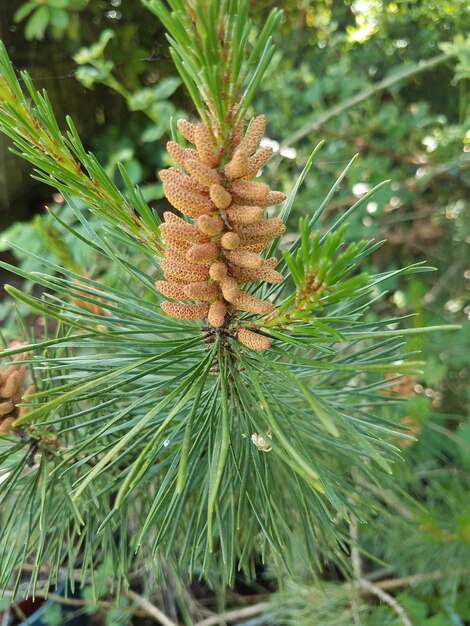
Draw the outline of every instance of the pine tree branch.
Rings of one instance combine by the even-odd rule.
[[[381,393],[389,383],[382,374],[415,372],[422,364],[402,339],[423,329],[398,329],[404,319],[379,319],[369,313],[386,280],[423,271],[421,264],[372,276],[359,272],[364,258],[380,245],[368,240],[347,245],[345,220],[371,197],[379,185],[352,206],[321,235],[315,235],[320,217],[352,164],[347,166],[311,218],[302,221],[300,238],[285,255],[290,281],[261,285],[272,318],[250,317],[260,306],[246,306],[226,324],[202,326],[185,305],[181,317],[166,317],[148,268],[148,249],[159,250],[158,221],[121,168],[129,199],[120,193],[93,156],[86,152],[71,121],[67,134],[61,134],[46,95],[36,92],[28,75],[22,74],[32,102],[26,99],[4,50],[0,50],[0,128],[12,138],[20,155],[33,163],[38,178],[60,189],[71,203],[76,196],[110,225],[99,233],[77,206],[73,206],[83,231],[67,230],[114,269],[108,284],[86,279],[50,260],[28,253],[35,270],[15,269],[18,275],[44,287],[39,297],[9,288],[9,293],[45,317],[44,336],[26,361],[39,385],[27,409],[12,425],[29,431],[23,440],[14,431],[0,451],[0,464],[8,474],[1,491],[0,587],[11,587],[24,560],[35,564],[28,590],[36,588],[42,565],[50,563],[49,585],[67,562],[70,577],[77,562],[82,564],[81,579],[88,579],[102,562],[111,565],[116,575],[125,578],[131,566],[157,567],[155,554],[172,561],[178,576],[196,575],[210,579],[216,571],[220,585],[232,586],[237,569],[252,577],[257,559],[273,562],[277,572],[295,571],[300,558],[309,570],[321,567],[324,558],[347,569],[343,520],[367,518],[376,501],[369,489],[352,499],[359,479],[384,490],[392,486],[391,469],[400,458],[393,419],[373,411],[394,400]],[[172,13],[158,0],[150,2],[170,31],[176,62],[205,119],[210,116],[231,129],[248,104],[273,51],[271,32],[280,13],[269,18],[246,60],[245,47],[250,28],[245,26],[248,1],[171,0]],[[176,173],[170,188],[189,210],[187,201],[212,213],[209,187]],[[209,160],[203,178],[210,174],[214,156],[216,129],[186,123],[186,134]],[[238,340],[241,324],[251,325],[271,347],[258,351]],[[256,230],[239,230],[248,246],[263,250],[273,238],[256,237]],[[245,269],[273,269],[253,252],[244,255]],[[249,180],[233,186],[241,192],[270,193]],[[318,151],[314,151],[283,213],[289,215],[296,192]],[[174,275],[177,282],[194,268],[176,262]],[[223,114],[244,92],[243,103],[229,120]],[[193,223],[170,227],[178,243],[195,243],[175,236]],[[264,117],[259,115],[251,142],[264,130]],[[100,315],[77,304],[77,300],[101,307]],[[122,230],[145,244],[131,247]],[[235,82],[218,90],[228,70]],[[291,550],[292,536],[302,543],[302,551]],[[195,276],[207,276],[209,264],[204,262]],[[254,443],[265,434],[270,444],[262,448]],[[252,155],[242,151],[244,173]],[[209,262],[223,253],[210,248]],[[162,620],[159,610],[153,606],[153,618]]]

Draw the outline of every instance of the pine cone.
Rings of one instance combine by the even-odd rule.
[[[254,297],[241,289],[242,284],[259,280],[278,284],[283,276],[274,270],[276,259],[265,260],[258,254],[286,229],[279,218],[263,219],[264,207],[284,202],[284,193],[269,190],[266,184],[252,181],[273,153],[270,148],[257,149],[264,133],[266,121],[264,114],[252,120],[244,136],[240,134],[241,126],[234,130],[227,143],[232,147],[229,156],[222,153],[211,129],[202,124],[192,124],[185,120],[178,120],[177,126],[184,138],[194,145],[195,149],[185,148],[172,141],[167,143],[167,149],[174,162],[182,169],[172,167],[160,172],[165,195],[170,203],[185,216],[196,222],[191,224],[169,212],[164,213],[164,223],[160,226],[161,235],[167,246],[165,257],[161,264],[166,281],[156,281],[155,286],[164,296],[178,300],[194,300],[197,304],[164,302],[161,307],[166,314],[178,319],[208,319],[209,324],[217,329],[225,325],[227,314],[244,311],[260,315],[271,313],[275,306]],[[246,346],[254,350],[267,349],[271,343],[269,339],[241,327],[237,332],[238,339]]]
[[[24,382],[26,374],[26,366],[18,363],[13,363],[7,367],[0,369],[0,435],[8,433],[12,428],[14,421],[19,417],[22,410],[17,405],[28,395],[32,392],[31,388],[24,393]]]

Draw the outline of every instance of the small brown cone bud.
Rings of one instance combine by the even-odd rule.
[[[194,219],[204,214],[209,214],[215,210],[215,207],[209,198],[203,196],[197,193],[188,191],[178,183],[164,183],[163,190],[166,197],[170,204],[181,212],[189,217]]]
[[[165,258],[169,260],[178,261],[182,261],[186,260],[186,251],[182,253],[181,249],[170,246],[168,246],[165,251]]]
[[[243,206],[231,205],[233,206],[227,209],[227,216],[230,221],[239,224],[250,224],[258,222],[262,218],[263,214],[263,208],[256,206]]]
[[[185,164],[186,162],[185,168],[198,182],[206,187],[209,187],[214,184],[220,184],[221,179],[218,172],[204,164],[201,160],[194,156],[186,159]]]
[[[210,237],[216,236],[222,231],[224,224],[223,220],[219,217],[207,215],[201,215],[197,220],[197,226],[200,231],[206,235]]]
[[[271,157],[273,153],[273,149],[270,147],[264,147],[257,151],[249,160],[248,167],[244,178],[250,179],[256,176],[259,170],[268,162]]]
[[[272,240],[271,238],[266,238],[254,239],[252,240],[248,238],[243,237],[241,240],[241,244],[244,249],[251,252],[255,253],[259,253],[267,248],[270,244]]]
[[[171,234],[165,231],[164,239],[166,244],[167,244],[164,250],[164,256],[170,258],[170,257],[174,258],[179,257],[177,258],[185,257],[185,253],[187,249],[191,246],[191,242],[185,240],[179,239]]]
[[[210,186],[210,197],[215,206],[219,209],[225,209],[230,205],[232,201],[232,197],[228,191],[222,186],[218,184],[215,184]]]
[[[249,167],[249,157],[248,153],[237,149],[233,155],[230,161],[226,164],[224,168],[224,172],[227,178],[231,180],[241,178],[246,175]]]
[[[187,241],[183,241],[175,240],[168,243],[165,253],[165,258],[172,258],[178,260],[185,259],[186,251],[192,246],[191,242]]]
[[[8,417],[0,421],[0,435],[4,435],[8,433],[12,428],[15,418],[11,417]]]
[[[170,223],[183,224],[187,224],[187,222],[183,219],[178,216],[174,213],[170,211],[165,211],[163,214],[164,221]]]
[[[240,294],[240,289],[237,282],[234,278],[228,276],[220,282],[220,286],[222,291],[223,296],[227,301],[231,303],[235,303]]]
[[[244,180],[235,180],[230,183],[230,191],[234,193],[236,196],[249,204],[255,204],[260,201],[268,195],[269,191],[268,185]]]
[[[223,280],[227,275],[227,266],[222,261],[218,261],[210,266],[209,273],[210,278],[215,281],[219,282]]]
[[[256,351],[260,351],[264,350],[269,349],[272,343],[272,340],[264,336],[249,330],[242,328],[240,328],[237,333],[237,337],[240,342],[248,348]]]
[[[188,193],[195,193],[207,197],[207,191],[206,187],[190,176],[177,168],[172,167],[159,171],[159,175],[164,185],[172,185],[182,189]]]
[[[209,309],[208,316],[208,320],[210,325],[216,328],[222,327],[225,321],[225,317],[227,312],[227,308],[225,304],[222,300],[218,300],[211,304]]]
[[[249,269],[233,268],[233,275],[239,284],[261,280],[273,284],[277,284],[283,281],[283,275],[266,265],[265,265],[257,269]]]
[[[195,283],[192,283],[183,287],[185,294],[185,298],[193,300],[198,300],[206,302],[211,302],[220,295],[218,286],[214,284],[209,284],[205,282],[199,282]]]
[[[253,119],[246,133],[244,138],[237,149],[245,151],[249,154],[253,154],[257,148],[264,134],[266,125],[266,119],[265,115],[259,115]]]
[[[182,220],[179,222],[165,222],[160,225],[159,228],[161,235],[164,241],[169,244],[175,241],[189,241],[201,243],[206,242],[208,238],[204,234],[199,231],[197,227]]]
[[[220,239],[220,243],[223,248],[229,250],[234,250],[238,248],[240,244],[240,239],[239,235],[233,232],[225,232]]]
[[[177,143],[173,141],[167,141],[166,148],[168,153],[176,164],[185,169],[187,169],[186,164],[187,159],[196,155],[195,151],[190,149],[184,148]]]
[[[186,260],[193,263],[199,264],[203,263],[207,263],[216,258],[219,253],[219,247],[213,241],[208,243],[193,245],[186,253]]]
[[[169,316],[177,319],[186,320],[194,320],[206,318],[209,310],[209,306],[207,303],[201,304],[183,304],[171,302],[163,302],[161,305],[161,309]]]
[[[281,203],[285,201],[287,196],[283,192],[277,191],[271,191],[258,203],[263,207],[273,206]]]
[[[15,404],[11,401],[7,400],[7,401],[0,402],[0,417],[3,416],[7,415],[12,412],[15,408]]]
[[[159,262],[162,268],[166,279],[171,282],[183,283],[187,283],[203,281],[209,279],[209,270],[207,266],[188,263],[187,261],[183,261],[179,262],[167,259],[164,259]]]
[[[235,304],[236,309],[239,310],[253,313],[262,315],[272,313],[276,307],[271,303],[263,301],[248,293],[240,290],[240,293]]]
[[[179,130],[185,139],[191,143],[195,144],[195,125],[184,119],[177,120],[177,126]]]
[[[205,125],[199,124],[195,127],[194,138],[196,147],[199,157],[203,163],[212,168],[218,165],[219,158],[214,141],[211,134]]]
[[[242,237],[264,237],[273,239],[281,234],[285,231],[285,224],[278,218],[269,218],[271,219],[266,219],[254,224],[249,225],[237,226],[233,229]]]
[[[5,381],[0,391],[0,396],[4,398],[12,398],[17,395],[24,378],[24,371],[18,370],[13,370],[8,376]]]
[[[260,267],[263,263],[263,258],[258,254],[244,249],[240,249],[225,252],[225,255],[229,261],[239,267],[253,269]]]
[[[155,284],[156,289],[163,295],[170,298],[177,299],[187,299],[187,296],[184,290],[184,285],[179,284],[165,281],[156,281]]]
[[[241,142],[243,138],[244,130],[245,125],[243,121],[238,124],[238,125],[232,132],[230,143],[232,150],[234,150],[238,147]]]

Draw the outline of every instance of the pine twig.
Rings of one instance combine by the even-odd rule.
[[[362,589],[376,596],[383,602],[391,607],[395,612],[404,626],[413,626],[413,625],[405,610],[399,602],[392,596],[376,585],[364,579],[361,579],[356,582]]]
[[[350,548],[351,554],[351,560],[355,577],[358,579],[362,579],[362,566],[360,554],[358,547],[358,529],[356,521],[350,523],[349,530],[351,542]]]
[[[55,603],[72,607],[82,608],[83,607],[96,607],[104,611],[107,611],[113,608],[117,608],[116,603],[108,600],[100,600],[95,602],[79,598],[66,597],[53,593],[47,593],[40,589],[36,589],[36,597],[40,597],[43,596],[45,600],[51,601]],[[148,612],[143,609],[139,609],[123,607],[119,607],[120,610],[129,612],[136,616],[143,617],[148,617]],[[0,624],[0,625],[1,626],[8,626],[9,622],[5,621],[6,611]],[[13,598],[16,595],[10,591],[5,591],[5,596]],[[12,602],[11,606],[6,610],[10,615],[13,608],[16,604]]]
[[[170,619],[159,609],[154,605],[147,599],[141,596],[132,590],[125,591],[127,597],[138,605],[142,609],[146,612],[148,616],[153,617],[155,621],[163,626],[179,626]]]
[[[391,607],[396,613],[404,626],[413,626],[405,610],[396,599],[374,583],[366,580],[362,577],[362,567],[358,543],[358,529],[357,524],[354,520],[349,526],[351,559],[355,578],[355,587],[365,590],[379,598],[383,602]],[[352,605],[353,616],[356,624],[360,623],[358,612],[357,598],[353,598]]]
[[[215,626],[230,621],[234,621],[255,616],[260,614],[267,610],[270,606],[268,602],[261,602],[254,605],[233,610],[206,618],[196,623],[195,626]]]
[[[351,541],[350,545],[351,559],[354,575],[357,580],[360,580],[362,575],[362,566],[360,554],[358,547],[358,528],[356,522],[351,522],[349,526],[349,532]],[[352,590],[351,607],[354,621],[356,626],[360,626],[359,607],[359,596],[357,586],[356,584]]]
[[[47,595],[47,599],[59,604],[78,608],[85,607],[96,607],[104,611],[109,611],[110,609],[117,608],[121,611],[130,613],[133,616],[144,617],[148,617],[148,612],[142,609],[138,609],[131,607],[117,607],[116,603],[111,602],[113,601],[100,600],[95,603],[90,601],[78,598],[69,598],[52,593]]]
[[[375,586],[382,590],[386,590],[399,588],[417,584],[422,582],[438,580],[452,573],[452,572],[441,570],[437,570],[429,573],[412,575],[395,579],[391,578],[376,582]],[[459,573],[463,575],[470,573],[470,569],[466,569]]]

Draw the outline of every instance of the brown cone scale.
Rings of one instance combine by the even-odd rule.
[[[240,328],[237,333],[237,337],[242,344],[251,349],[257,351],[262,351],[268,349],[271,345],[272,341],[268,338],[259,334],[244,328]]]
[[[227,306],[224,300],[218,300],[210,305],[208,315],[208,320],[211,325],[216,328],[222,327],[225,321],[225,317],[227,312]]]

